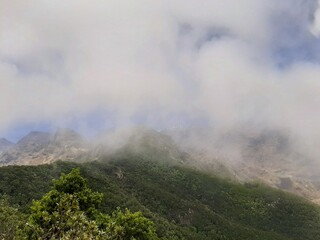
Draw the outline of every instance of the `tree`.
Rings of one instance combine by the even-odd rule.
[[[78,240],[93,239],[102,240],[106,239],[129,240],[139,239],[143,240],[148,239],[157,239],[157,237],[153,223],[142,215],[141,212],[131,213],[128,209],[124,212],[118,209],[110,215],[103,214],[97,210],[98,205],[102,200],[102,194],[93,191],[88,187],[87,182],[80,174],[80,169],[73,169],[69,174],[61,176],[59,180],[53,180],[53,189],[43,196],[42,200],[34,201],[31,210],[32,212],[26,225],[20,234],[20,238],[29,240],[48,239],[62,239],[66,240],[71,239]]]
[[[123,213],[119,208],[115,211],[114,211],[107,221],[106,229],[108,229],[107,234],[108,239],[114,239],[118,240],[127,239],[137,239],[146,240],[151,239],[156,240],[158,238],[155,232],[154,223],[149,220],[143,216],[141,212],[131,213],[127,208]]]
[[[8,202],[6,198],[2,198],[4,199],[0,199],[0,239],[3,240],[7,240],[14,239],[16,234],[17,228],[22,226],[25,220],[25,215],[19,212],[16,208],[9,206]]]

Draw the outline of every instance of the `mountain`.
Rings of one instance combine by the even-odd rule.
[[[267,129],[263,131],[248,127],[244,127],[241,129],[235,129],[230,132],[218,133],[211,129],[202,128],[184,129],[170,129],[163,132],[172,137],[181,149],[189,154],[190,158],[194,160],[191,163],[195,168],[205,172],[225,172],[229,177],[240,182],[256,181],[264,183],[270,186],[294,193],[304,197],[316,203],[320,203],[320,185],[319,166],[315,164],[318,159],[311,159],[301,146],[295,142],[293,137],[288,132],[275,129]]]
[[[75,160],[79,161],[80,159],[85,158],[89,150],[86,146],[86,144],[79,134],[72,130],[68,129],[59,129],[53,134],[44,132],[40,132],[36,131],[31,132],[25,136],[14,145],[9,148],[5,149],[0,155],[0,164],[3,165],[13,164],[18,165],[33,165],[49,163],[56,161],[60,159],[67,160]]]
[[[49,133],[34,131],[32,132],[31,132],[27,135],[22,138],[22,139],[18,141],[15,147],[17,149],[22,152],[35,152],[40,151],[48,145],[51,137]]]
[[[256,181],[264,183],[272,187],[291,192],[304,197],[316,203],[320,203],[320,179],[315,175],[317,168],[307,164],[303,155],[294,144],[288,133],[277,130],[256,131],[252,129],[237,129],[232,132],[217,134],[211,129],[200,128],[190,129],[172,129],[160,132],[146,127],[134,127],[105,133],[88,143],[76,132],[70,129],[59,129],[54,133],[32,132],[25,136],[16,144],[0,152],[0,165],[34,165],[50,163],[60,160],[80,162],[97,160],[103,156],[107,156],[111,159],[121,159],[127,155],[147,158],[151,160],[164,162],[172,164],[181,164],[206,173],[213,174],[242,183]]]
[[[8,149],[14,145],[15,144],[11,142],[4,138],[0,138],[0,152],[1,152]]]
[[[59,128],[54,135],[51,144],[54,145],[66,147],[77,147],[79,148],[84,146],[84,141],[81,136],[81,135],[74,131],[74,130],[63,128]]]
[[[320,191],[319,184],[306,175],[302,177],[304,169],[298,168],[300,155],[294,150],[289,136],[278,131],[252,132],[235,132],[215,137],[210,131],[186,130],[159,132],[149,128],[139,127],[116,132],[107,132],[89,144],[77,133],[68,129],[58,129],[55,133],[31,132],[17,143],[1,153],[0,158],[3,165],[38,165],[36,166],[4,166],[0,168],[0,195],[5,195],[11,204],[18,207],[23,212],[27,212],[32,199],[38,199],[49,190],[52,178],[57,178],[60,174],[69,172],[72,168],[79,167],[93,189],[105,193],[101,210],[107,213],[118,206],[130,208],[133,212],[140,210],[156,224],[159,235],[167,239],[215,239],[260,240],[279,239],[283,240],[318,239],[320,235],[320,208],[306,199],[317,201]],[[292,192],[305,198],[301,198],[286,192]]]
[[[320,207],[309,202],[302,198],[255,183],[249,184],[240,184],[208,174],[191,169],[183,164],[173,165],[162,161],[148,160],[148,156],[138,156],[129,154],[115,160],[108,157],[102,157],[97,161],[83,163],[57,162],[49,164],[34,166],[9,166],[0,168],[0,193],[6,195],[9,203],[19,207],[20,211],[27,212],[32,200],[41,198],[42,195],[50,189],[51,180],[58,177],[61,173],[67,173],[75,167],[79,167],[83,176],[88,179],[89,186],[94,190],[104,193],[104,197],[99,210],[108,213],[117,207],[128,208],[132,211],[140,211],[154,222],[160,236],[164,239],[192,239],[206,240],[217,239],[258,240],[312,240],[319,239],[320,233]]]

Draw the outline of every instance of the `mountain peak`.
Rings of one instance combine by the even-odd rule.
[[[53,142],[54,144],[69,145],[76,146],[80,146],[83,144],[83,140],[80,134],[75,131],[71,129],[65,128],[58,128],[56,132],[53,137]]]
[[[23,145],[29,143],[36,143],[41,144],[48,143],[50,138],[50,134],[46,132],[35,131],[31,131],[30,133],[23,137],[18,141],[17,145]]]
[[[0,138],[0,151],[6,150],[7,149],[13,146],[15,144],[13,143],[8,140],[4,138]]]

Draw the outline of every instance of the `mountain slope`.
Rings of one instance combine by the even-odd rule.
[[[212,131],[204,129],[180,130],[159,132],[145,127],[136,127],[103,134],[99,139],[95,139],[90,142],[84,141],[80,135],[71,129],[59,129],[54,133],[32,132],[23,138],[15,145],[11,145],[4,150],[0,152],[0,165],[34,165],[50,163],[60,160],[80,162],[96,160],[105,155],[115,159],[120,159],[129,155],[172,164],[182,164],[207,173],[221,176],[241,182],[259,181],[273,187],[282,189],[302,196],[316,203],[320,203],[320,180],[316,173],[318,168],[317,166],[312,167],[305,162],[303,156],[296,151],[288,135],[278,131],[257,132],[253,131],[235,131],[217,138]]]
[[[317,158],[310,158],[308,151],[304,150],[302,144],[298,142],[289,132],[277,129],[272,129],[258,130],[248,126],[244,126],[243,128],[223,133],[216,133],[211,129],[180,129],[166,130],[165,132],[179,143],[179,147],[184,151],[188,153],[193,161],[189,165],[193,166],[198,169],[205,172],[219,172],[224,171],[226,176],[241,182],[256,181],[262,182],[270,186],[294,193],[304,197],[316,203],[320,203],[319,166]]]
[[[1,138],[0,141],[0,154],[2,151],[6,151],[7,150],[15,144],[11,142],[4,138]]]
[[[80,167],[82,173],[89,181],[89,185],[96,191],[103,192],[105,196],[100,209],[105,212],[109,212],[117,206],[128,207],[133,211],[142,210],[144,214],[153,220],[157,226],[159,235],[171,239],[217,239],[258,240],[320,239],[320,210],[318,206],[311,204],[307,201],[298,197],[257,184],[249,184],[243,185],[235,183],[202,173],[180,165],[173,166],[167,163],[150,160],[141,156],[126,155],[116,160],[108,158],[102,158],[98,161],[84,163],[80,164],[63,162],[57,162],[51,165],[31,166],[10,166],[0,168],[0,194],[6,194],[12,204],[20,204],[21,208],[25,211],[33,198],[39,198],[49,190],[50,183],[52,178],[57,178],[61,172],[68,172],[75,167]]]
[[[84,141],[79,134],[69,129],[58,129],[55,134],[50,133],[35,131],[31,132],[25,136],[15,144],[11,144],[9,148],[4,149],[0,154],[0,165],[33,165],[49,163],[56,161],[60,159],[69,160],[79,160],[86,156],[89,151]]]

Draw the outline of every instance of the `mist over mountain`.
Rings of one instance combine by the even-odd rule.
[[[295,193],[315,202],[320,202],[320,179],[317,174],[317,168],[313,165],[314,161],[308,161],[306,156],[299,152],[298,147],[294,150],[295,145],[288,134],[276,130],[263,132],[235,131],[224,136],[216,137],[210,129],[169,129],[160,132],[147,127],[134,127],[100,134],[96,139],[86,140],[73,130],[67,129],[58,129],[55,133],[31,132],[15,144],[0,154],[0,165],[35,165],[51,163],[60,160],[76,162],[90,162],[105,156],[114,159],[130,158],[133,156],[142,157],[151,161],[161,162],[169,164],[187,166],[211,174],[215,174],[241,183],[256,181],[262,182],[270,186]]]
[[[13,179],[8,187],[0,181],[0,210],[2,202],[2,194],[13,193],[12,199],[20,194],[14,189],[20,189],[19,176],[31,176],[39,186],[43,186],[37,174],[48,181],[44,173],[57,174],[71,166],[80,166],[90,178],[93,185],[97,184],[107,195],[111,192],[117,208],[122,198],[156,219],[158,225],[165,229],[177,230],[184,237],[172,238],[207,239],[236,239],[237,233],[231,235],[222,229],[238,229],[244,239],[261,239],[302,239],[303,232],[312,240],[320,238],[318,232],[309,226],[318,226],[317,206],[309,202],[320,204],[320,80],[320,0],[147,0],[90,0],[46,1],[0,0],[0,138],[0,168],[5,176],[1,180]],[[282,197],[292,193],[304,197],[307,204],[292,200],[298,212],[308,209],[307,215],[290,215],[290,206],[279,219],[276,212],[290,205],[290,199],[281,205]],[[169,209],[179,209],[180,202],[185,208],[172,217]],[[289,193],[278,192],[259,186],[261,184]],[[38,186],[25,187],[39,194]],[[286,226],[278,228],[287,219],[292,219]],[[274,196],[270,199],[263,194],[264,190]],[[219,207],[234,211],[230,215]],[[23,198],[18,197],[18,205],[24,203]],[[25,168],[35,174],[24,174]],[[217,186],[217,192],[206,183]],[[212,176],[222,179],[216,182],[212,180]],[[111,185],[106,184],[105,179],[111,181]],[[216,192],[224,197],[215,197]]]
[[[65,3],[34,2],[31,7],[22,0],[13,1],[3,0],[1,6],[0,67],[0,81],[2,88],[0,114],[0,135],[9,137],[13,130],[23,125],[75,126],[82,132],[97,132],[101,129],[120,128],[136,124],[140,124],[158,129],[179,127],[186,128],[208,127],[223,136],[246,125],[263,132],[266,128],[289,132],[310,159],[319,159],[320,153],[317,143],[320,129],[319,98],[318,90],[319,60],[319,4],[317,0],[266,0],[219,1],[191,0],[187,4],[181,0],[149,1],[143,0],[137,4],[126,1],[120,3],[116,0],[104,2],[98,1],[89,2],[72,0]]]
[[[6,150],[7,149],[14,145],[15,144],[11,142],[4,138],[1,138],[0,141],[0,151]]]
[[[68,129],[58,129],[55,133],[51,133],[35,131],[31,132],[25,136],[20,139],[16,144],[11,144],[10,148],[5,149],[0,155],[0,164],[4,165],[11,164],[16,164],[21,165],[32,164],[30,165],[50,163],[61,159],[66,160],[80,160],[89,151],[84,140],[82,139],[80,135],[72,130]]]
[[[124,150],[138,153],[150,149],[150,155],[172,156],[179,161],[202,170],[223,172],[240,181],[255,179],[261,180],[273,186],[282,186],[280,178],[294,179],[290,191],[302,192],[306,187],[302,180],[319,181],[320,153],[318,142],[320,129],[319,96],[319,27],[319,0],[264,0],[218,1],[192,0],[187,3],[179,0],[167,1],[143,1],[135,5],[128,1],[72,1],[56,3],[39,2],[29,5],[21,0],[13,1],[5,0],[0,3],[0,14],[3,18],[0,24],[0,73],[1,92],[0,97],[0,136],[15,139],[31,129],[36,130],[61,128],[56,133],[33,132],[21,139],[14,145],[2,140],[0,146],[0,164],[37,164],[50,163],[59,159],[70,160],[96,159],[103,154],[115,154]],[[137,124],[159,130],[162,134],[133,130]],[[85,135],[91,135],[90,141],[85,140],[77,133],[65,128],[73,128]],[[103,128],[111,131],[102,134]]]
[[[84,145],[85,144],[83,139],[80,134],[70,129],[60,128],[59,128],[54,135],[51,142],[53,145],[68,146],[80,147]]]
[[[36,131],[38,132],[34,131],[35,132],[31,132],[18,141],[16,145],[17,148],[22,150],[23,151],[28,151],[32,152],[33,151],[35,152],[40,150],[44,147],[48,145],[50,141],[50,135],[51,134],[42,132]]]

